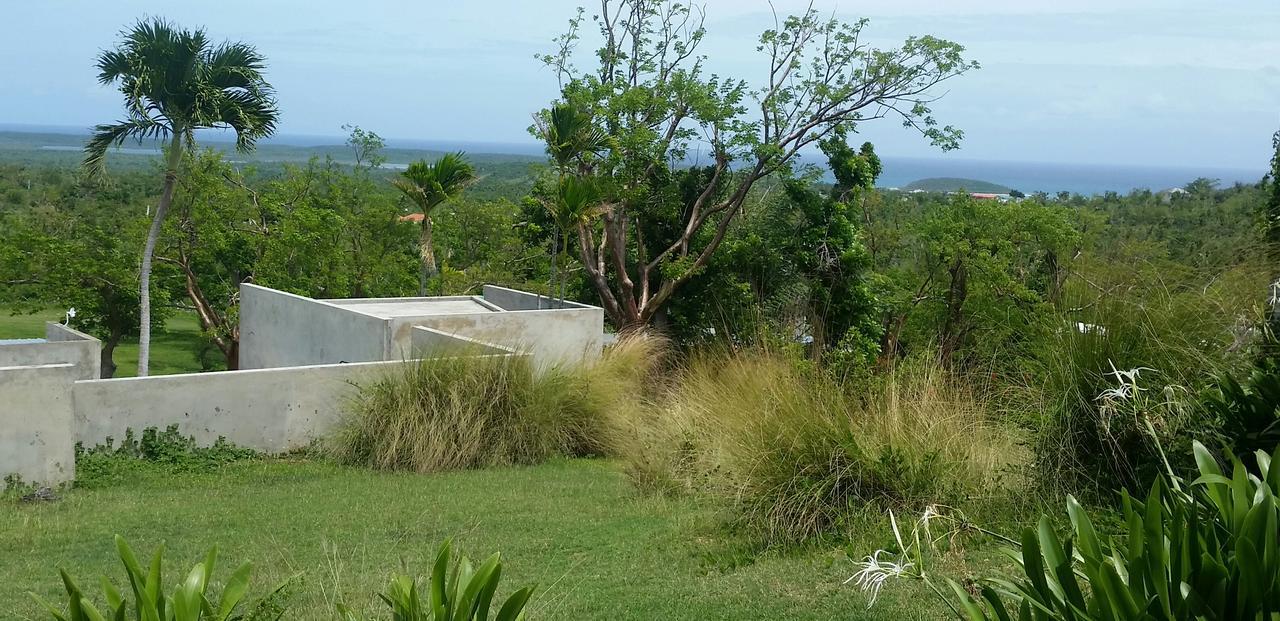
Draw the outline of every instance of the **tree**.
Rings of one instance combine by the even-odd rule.
[[[422,214],[419,248],[421,264],[419,295],[427,295],[427,281],[438,272],[432,233],[433,228],[432,213],[439,205],[457,197],[477,179],[473,168],[462,152],[445,154],[431,164],[421,160],[411,163],[399,177],[392,180],[393,185],[411,199],[420,210]]]
[[[141,238],[140,227],[115,225],[107,228],[86,218],[74,218],[64,211],[46,205],[0,221],[0,285],[8,285],[10,291],[3,301],[14,308],[34,312],[53,306],[76,310],[73,326],[101,339],[100,364],[102,378],[114,377],[117,367],[114,358],[115,350],[125,337],[136,335],[138,327],[138,304],[137,271],[132,267],[131,252],[126,246]]]
[[[1280,263],[1280,130],[1273,135],[1273,147],[1275,151],[1271,161],[1271,169],[1263,180],[1266,191],[1264,210],[1264,232],[1269,260],[1273,266]],[[1280,359],[1280,270],[1273,270],[1268,298],[1270,307],[1268,322],[1269,335],[1265,353],[1269,357]]]
[[[562,253],[568,253],[569,235],[579,226],[590,226],[602,212],[600,186],[590,176],[598,156],[609,147],[609,135],[595,124],[590,114],[567,104],[560,104],[541,115],[535,116],[536,132],[544,142],[557,176],[555,187],[550,196],[543,198],[543,203],[557,230],[551,235],[551,296],[559,289],[560,302],[564,301],[567,278],[560,266]]]
[[[753,90],[746,82],[705,74],[698,48],[705,33],[702,12],[687,5],[663,0],[604,0],[596,21],[603,42],[597,52],[598,68],[592,73],[578,72],[572,61],[580,37],[581,11],[557,42],[557,50],[540,58],[556,71],[562,85],[561,104],[571,105],[607,134],[610,143],[591,170],[578,172],[606,179],[610,192],[598,223],[578,226],[579,252],[584,270],[612,322],[621,328],[648,324],[678,290],[703,270],[722,242],[757,182],[769,176],[789,174],[799,153],[838,129],[853,130],[858,123],[893,115],[943,149],[956,148],[962,132],[949,126],[939,127],[928,106],[938,98],[933,87],[978,66],[964,59],[962,46],[929,36],[908,38],[899,48],[879,51],[861,38],[865,20],[850,24],[821,18],[816,9],[786,19],[760,36],[758,49],[767,57],[765,80]],[[711,170],[690,201],[678,207],[681,225],[670,239],[638,241],[646,210],[652,209],[651,181],[705,149]],[[644,247],[656,244],[660,249],[650,254]],[[757,110],[748,114],[749,100]]]
[[[194,147],[196,129],[227,128],[235,131],[237,150],[249,151],[259,139],[273,134],[279,116],[271,85],[264,78],[265,59],[252,46],[235,41],[213,46],[203,30],[185,31],[160,18],[142,21],[123,34],[124,40],[113,50],[104,51],[98,58],[99,82],[104,85],[119,83],[127,118],[112,124],[97,125],[85,149],[84,167],[93,175],[102,173],[108,149],[132,138],[166,141],[163,189],[144,246],[139,274],[140,292],[139,376],[147,376],[149,368],[151,313],[150,283],[154,250],[180,174],[184,151]]]
[[[357,125],[345,124],[341,128],[349,133],[346,143],[353,150],[355,158],[355,167],[379,168],[386,162],[386,158],[381,152],[385,146],[385,142],[382,137],[374,132],[363,129]]]

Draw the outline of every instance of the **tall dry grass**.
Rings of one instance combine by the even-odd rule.
[[[635,406],[611,410],[606,419],[609,450],[621,458],[631,478],[642,488],[706,493],[732,504],[737,523],[773,541],[801,540],[837,529],[844,519],[873,505],[911,506],[950,501],[976,492],[996,480],[1003,468],[1019,454],[1010,436],[988,421],[986,406],[976,394],[932,364],[909,364],[869,385],[862,395],[853,395],[824,373],[767,351],[700,353],[670,372],[667,383],[653,387]]]
[[[586,450],[584,438],[590,437],[590,408],[582,402],[581,389],[571,374],[556,371],[539,377],[526,357],[475,357],[463,356],[419,361],[396,366],[374,380],[360,386],[347,405],[347,412],[329,442],[330,450],[340,462],[384,469],[424,472],[539,462],[558,453],[574,454]]]

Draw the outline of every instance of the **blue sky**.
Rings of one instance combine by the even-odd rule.
[[[843,19],[870,17],[868,33],[875,44],[888,46],[910,34],[932,34],[963,43],[984,68],[948,84],[948,95],[934,107],[939,119],[965,129],[963,149],[946,157],[1006,160],[1263,168],[1270,155],[1270,134],[1280,127],[1280,5],[1272,0],[1201,2],[1157,0],[868,0],[836,3],[818,0],[814,6]],[[119,116],[118,95],[96,84],[92,63],[96,52],[111,45],[119,30],[141,15],[162,15],[188,26],[204,25],[214,38],[240,39],[256,44],[270,61],[269,77],[277,88],[283,113],[282,134],[338,135],[343,123],[356,123],[390,138],[500,142],[526,142],[530,113],[556,96],[556,79],[533,58],[560,32],[580,1],[539,0],[379,2],[228,0],[201,2],[46,0],[7,5],[0,46],[4,95],[0,99],[0,123],[85,126]],[[714,71],[757,83],[765,67],[755,48],[755,36],[774,21],[765,0],[712,0],[706,2],[708,37],[704,47]],[[930,156],[938,153],[890,119],[860,128],[883,155]],[[808,2],[774,0],[779,12],[800,12]]]

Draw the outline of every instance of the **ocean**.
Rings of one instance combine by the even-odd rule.
[[[1215,179],[1224,187],[1237,183],[1256,184],[1265,173],[1264,162],[1256,169],[1212,167],[1084,164],[966,159],[953,157],[917,158],[885,156],[878,185],[883,188],[897,188],[921,179],[941,177],[965,178],[996,183],[1028,194],[1039,191],[1054,194],[1063,191],[1087,195],[1115,192],[1124,194],[1137,189],[1157,191],[1184,186],[1199,177]],[[501,143],[497,142],[387,139],[387,148],[422,150],[435,152],[459,150],[474,154],[493,154],[542,159],[544,147],[531,141]],[[329,136],[279,135],[262,142],[266,145],[309,147],[341,145],[345,138]],[[83,135],[84,130],[79,128],[19,126],[0,124],[0,131],[37,132]],[[802,155],[802,162],[825,166],[825,159],[818,153]],[[155,154],[155,149],[134,146],[121,151],[141,155]],[[64,142],[39,147],[48,150],[78,150],[79,146],[70,146]],[[200,137],[210,142],[229,142],[229,137],[215,134]]]
[[[1200,177],[1218,180],[1223,187],[1238,183],[1256,184],[1266,172],[1261,166],[1256,170],[1207,167],[1174,167],[1048,163],[942,158],[903,158],[885,157],[882,161],[884,170],[877,185],[888,188],[904,186],[919,179],[939,177],[953,177],[980,180],[999,184],[1028,194],[1039,191],[1052,194],[1063,191],[1088,195],[1112,191],[1124,194],[1139,188],[1157,191],[1183,186]]]

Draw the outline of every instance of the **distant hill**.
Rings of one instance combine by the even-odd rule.
[[[1005,194],[1010,192],[1011,188],[994,183],[973,179],[946,177],[934,177],[914,181],[901,188],[905,190],[919,190],[935,192],[944,192],[957,191],[962,189],[971,192],[982,193]]]

